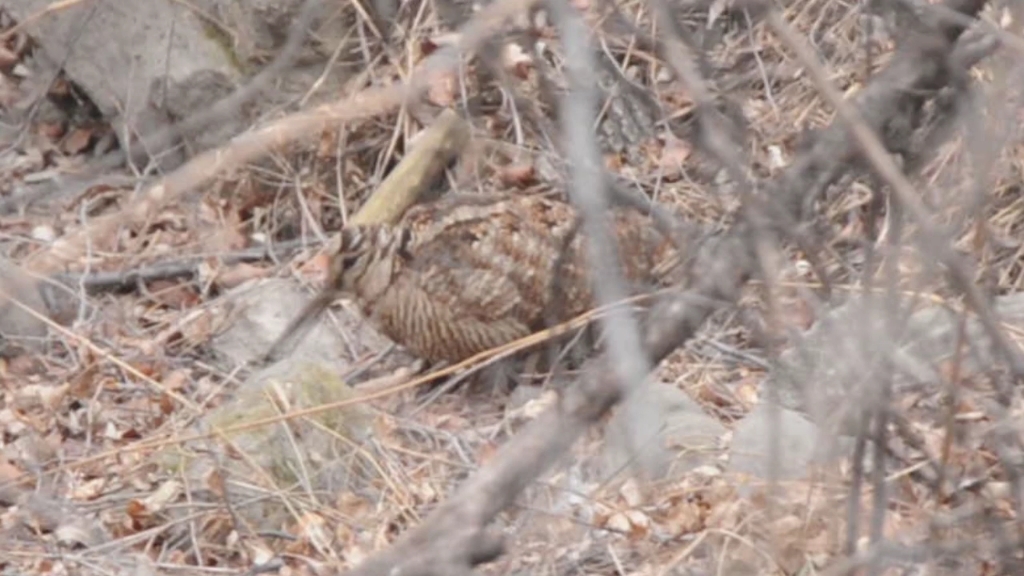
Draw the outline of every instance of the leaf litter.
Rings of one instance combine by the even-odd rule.
[[[418,396],[405,390],[323,414],[289,418],[220,436],[201,427],[244,425],[351,396],[350,377],[394,372],[386,364],[354,374],[374,353],[344,341],[351,365],[328,375],[309,365],[265,379],[264,393],[241,411],[218,411],[242,380],[211,353],[211,343],[232,314],[216,307],[225,295],[276,276],[278,269],[266,262],[224,262],[219,256],[267,242],[299,237],[314,247],[316,227],[335,231],[371,191],[382,167],[393,163],[393,129],[414,129],[416,120],[396,115],[348,126],[345,140],[362,144],[338,159],[339,130],[327,127],[316,149],[293,148],[224,178],[192,204],[170,207],[147,224],[98,239],[75,273],[117,272],[197,254],[204,265],[186,278],[139,279],[135,290],[90,296],[73,287],[71,337],[32,316],[30,329],[50,329],[39,350],[5,349],[0,357],[1,525],[12,554],[1,566],[32,573],[56,573],[145,557],[161,565],[245,568],[281,559],[295,571],[314,565],[353,566],[420,519],[462,479],[492,456],[497,445],[551,401],[546,395],[506,413],[499,398],[478,394],[447,394],[410,419],[404,415]],[[511,555],[500,561],[502,570],[559,571],[575,566],[588,573],[664,573],[678,566],[698,565],[726,573],[788,574],[821,569],[844,551],[838,511],[846,505],[848,463],[774,486],[709,465],[643,488],[630,479],[610,482],[593,472],[602,437],[596,432],[575,449],[572,462],[531,487],[520,507],[502,516],[506,528],[516,528]],[[713,2],[696,20],[723,33],[710,60],[730,76],[753,134],[754,169],[770,177],[799,153],[793,132],[827,125],[833,115],[789,56],[760,23],[750,30],[729,19],[731,2]],[[665,129],[635,163],[612,151],[607,164],[689,220],[726,222],[733,213],[688,141]],[[481,143],[472,177],[474,187],[506,189],[549,183],[555,153],[526,111],[506,105],[491,106],[473,118]],[[35,184],[77,169],[103,136],[104,126],[74,124],[53,111],[25,119],[23,139],[0,158],[0,201],[34,195]],[[988,424],[983,376],[967,375],[951,415],[964,438],[947,448],[946,429],[928,418],[909,423],[924,447],[966,477],[986,478],[984,489],[1002,517],[1013,517],[1008,478],[994,469],[996,445],[969,423]],[[762,368],[693,345],[678,351],[659,368],[658,379],[684,388],[707,411],[729,426],[758,404]],[[68,200],[43,201],[16,215],[0,213],[3,257],[18,263],[89,215],[123,209],[129,188],[99,184]],[[864,83],[863,48],[856,8],[817,0],[790,2],[786,14],[800,31],[830,30],[816,38],[840,88],[853,93]],[[1020,232],[1020,143],[1012,144],[1005,155],[1008,166],[995,186],[988,223],[996,237],[1011,239],[990,248],[999,288],[1011,293],[1021,283]],[[909,480],[909,473],[895,486],[901,503],[887,514],[886,537],[911,546],[941,531],[950,537],[970,535],[954,524],[932,529],[936,512],[952,506],[953,494],[941,501]],[[690,118],[694,105],[656,56],[636,46],[620,63],[628,77],[663,104],[665,118]],[[0,44],[0,102],[6,110],[27,109],[35,81],[22,61],[30,51],[17,37]],[[427,100],[438,106],[462,105],[465,94],[482,101],[494,92],[472,68],[431,85]],[[540,95],[537,56],[509,42],[497,54],[522,94]],[[804,330],[815,320],[799,275],[785,276],[781,325]],[[826,208],[829,223],[846,241],[862,230],[863,207],[836,193]],[[756,350],[750,327],[735,317],[715,320],[700,339]],[[453,40],[429,17],[403,39],[410,53],[424,54]],[[305,263],[293,273],[307,281],[322,276],[324,256],[299,256]],[[952,142],[944,166],[931,166],[926,175],[962,168],[961,142]],[[906,412],[936,413],[933,397],[905,397]],[[405,76],[404,64],[385,61],[372,72],[381,79]],[[642,3],[624,2],[617,7],[640,23],[650,20]],[[904,270],[906,280],[920,273],[921,255],[908,248]],[[16,274],[0,270],[0,288],[18,298]],[[875,66],[881,66],[892,47],[891,38],[877,38]],[[629,45],[629,37],[602,28],[598,36],[610,45]],[[558,35],[540,18],[537,33],[551,47]],[[598,26],[598,2],[574,2]],[[829,270],[841,269],[841,249],[833,248]],[[84,558],[47,556],[54,546]],[[56,83],[52,97],[67,96],[68,83]],[[519,125],[512,161],[505,146]],[[1009,409],[1022,421],[1020,400]]]

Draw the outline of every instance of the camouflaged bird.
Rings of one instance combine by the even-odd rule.
[[[584,236],[577,232],[577,211],[568,203],[538,195],[492,195],[460,194],[412,207],[397,225],[379,224],[348,227],[341,230],[340,249],[331,261],[326,287],[286,329],[267,355],[276,358],[284,342],[339,297],[351,297],[377,330],[425,361],[454,363],[543,329],[550,321],[563,322],[594,307]],[[674,243],[655,228],[650,217],[631,209],[613,208],[610,220],[617,241],[622,269],[634,293],[665,285],[673,280],[680,261]]]

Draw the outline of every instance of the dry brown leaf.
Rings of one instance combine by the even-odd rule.
[[[122,440],[123,434],[119,429],[116,423],[108,421],[105,426],[102,435],[103,438],[110,440]]]
[[[416,496],[418,502],[425,503],[432,503],[437,501],[439,494],[433,485],[429,482],[419,482],[409,486],[411,495],[412,494]]]
[[[298,533],[300,537],[313,546],[316,550],[322,554],[330,549],[332,542],[331,531],[327,529],[327,522],[321,515],[313,513],[306,513],[299,519],[298,526]]]
[[[46,368],[37,354],[20,354],[8,360],[0,359],[0,375],[5,376],[11,376],[24,377],[41,374]]]
[[[19,437],[34,428],[39,429],[34,426],[34,422],[30,415],[17,411],[12,407],[6,407],[0,408],[0,425],[5,433],[12,437]],[[19,453],[18,458],[24,458],[25,454]],[[26,447],[20,447],[23,453]]]
[[[23,475],[25,470],[15,465],[6,458],[0,458],[0,484],[7,485],[11,483],[19,483],[26,487],[30,485],[31,479]]]
[[[612,513],[608,520],[605,527],[628,535],[629,538],[634,540],[646,537],[650,533],[651,521],[647,515],[638,510],[629,510]]]
[[[70,387],[67,383],[59,386],[55,386],[48,384],[31,383],[20,386],[16,391],[14,399],[14,405],[20,409],[25,411],[43,407],[51,410],[58,407],[66,396]]]
[[[255,567],[263,566],[270,562],[275,556],[274,552],[261,541],[252,539],[247,539],[242,543],[249,551],[249,557],[251,564]],[[319,551],[324,554],[324,549]]]
[[[533,67],[533,60],[531,56],[523,50],[519,44],[515,43],[508,43],[503,47],[502,54],[502,61],[504,66],[516,77],[523,80],[527,79]]]
[[[159,512],[166,508],[167,505],[177,500],[182,491],[182,484],[174,480],[168,480],[161,484],[159,488],[148,496],[138,501],[144,510],[151,515]]]
[[[170,396],[165,394],[160,396],[158,403],[159,409],[161,414],[166,415],[173,413],[178,403]]]
[[[54,532],[54,536],[58,542],[65,546],[76,547],[88,547],[93,546],[99,543],[99,539],[97,531],[92,530],[80,523],[61,524]]]
[[[365,515],[371,512],[372,508],[369,502],[364,498],[358,495],[348,491],[341,491],[335,503],[335,507],[339,513],[354,517]]]
[[[94,363],[85,365],[73,380],[70,381],[71,388],[69,392],[72,398],[83,400],[91,398],[94,394],[96,390],[102,383],[103,375],[98,364]]]
[[[736,398],[740,400],[746,410],[751,410],[759,402],[759,380],[749,379],[744,379],[736,388],[734,393]]]
[[[677,537],[688,534],[693,534],[699,532],[705,528],[704,519],[705,511],[698,503],[686,500],[681,500],[669,508],[668,514],[658,519],[659,525],[665,529],[669,534]]]
[[[8,70],[20,61],[20,56],[8,48],[8,47],[0,43],[0,68]]]
[[[772,522],[771,527],[776,535],[782,537],[791,537],[802,533],[804,526],[804,520],[792,514],[777,518]]]
[[[364,562],[368,555],[366,550],[364,547],[356,545],[357,546],[346,546],[342,552],[342,557],[349,566],[358,566]],[[381,544],[387,547],[388,542],[385,540]]]
[[[428,40],[434,47],[435,50],[440,47],[455,46],[459,44],[462,40],[462,34],[458,32],[449,32],[435,35]]]
[[[85,128],[76,128],[69,133],[64,139],[61,144],[61,148],[66,154],[73,155],[80,153],[88,148],[93,138],[93,131]]]
[[[165,390],[177,392],[186,388],[191,380],[187,371],[183,369],[176,369],[166,373],[162,379],[162,385]]]
[[[303,263],[298,269],[302,274],[317,277],[325,277],[329,268],[331,260],[331,256],[324,252],[320,252]]]
[[[498,177],[502,184],[509,186],[515,186],[521,188],[525,188],[537,183],[535,166],[531,163],[516,163],[503,166],[497,170]]]
[[[201,300],[198,294],[191,284],[166,280],[158,280],[151,283],[149,287],[150,294],[155,301],[161,305],[174,310],[183,310],[197,305]]]
[[[131,499],[125,506],[125,512],[127,516],[137,522],[148,517],[149,516],[148,511],[143,503],[139,500],[135,499]]]
[[[178,328],[172,329],[174,333],[162,334],[155,340],[161,340],[171,337],[175,334],[180,333],[184,343],[190,345],[195,345],[207,342],[216,329],[224,325],[228,316],[226,311],[221,309],[207,310],[194,309],[188,313],[186,318],[181,320]]]
[[[253,279],[264,278],[270,275],[272,271],[267,268],[246,263],[240,263],[233,265],[227,266],[218,273],[216,277],[216,285],[223,290],[229,290]]]
[[[65,134],[65,129],[62,123],[58,122],[40,122],[35,125],[35,130],[38,135],[53,141],[60,139]]]
[[[103,494],[108,482],[106,477],[99,477],[84,482],[74,487],[71,491],[69,495],[73,500],[86,501],[92,500]]]
[[[607,519],[601,526],[621,533],[628,534],[631,532],[632,526],[628,518],[623,513],[617,512],[610,515]]]
[[[219,496],[223,496],[225,492],[225,482],[222,474],[215,470],[212,470],[207,473],[204,483],[208,489]]]
[[[441,107],[448,107],[455,103],[459,94],[459,79],[457,73],[453,72],[443,74],[439,74],[435,80],[429,85],[426,96],[429,101],[435,105]]]
[[[326,159],[335,157],[338,153],[341,130],[336,127],[333,126],[324,128],[321,132],[317,147],[317,157],[321,159]]]
[[[605,168],[614,173],[618,173],[623,169],[624,161],[621,155],[614,153],[609,153],[604,155]]]
[[[628,478],[621,486],[619,489],[619,494],[623,499],[627,505],[633,508],[639,507],[643,502],[643,496],[639,486],[634,478]]]
[[[663,177],[670,180],[676,179],[682,176],[687,161],[692,154],[693,150],[692,145],[685,140],[669,136],[664,143],[661,148],[657,163],[657,167]]]
[[[62,75],[57,77],[49,84],[48,95],[58,97],[67,97],[71,95],[71,86],[67,78]]]
[[[557,393],[551,390],[547,390],[538,397],[530,400],[519,409],[517,415],[528,420],[533,420],[551,408],[558,400]]]
[[[199,204],[199,215],[202,222],[210,225],[214,232],[202,240],[206,252],[226,252],[244,249],[248,243],[248,237],[242,230],[244,226],[240,214],[232,207],[227,207],[213,201],[204,201]]]
[[[710,528],[720,528],[729,529],[739,523],[749,512],[749,503],[739,499],[731,499],[733,500],[719,501],[711,505],[704,521],[706,526]]]

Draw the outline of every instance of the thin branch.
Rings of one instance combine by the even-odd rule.
[[[931,216],[910,182],[886,151],[885,145],[857,111],[845,101],[839,91],[829,82],[830,74],[818,60],[810,46],[786,23],[778,13],[773,11],[768,15],[768,23],[807,67],[819,90],[836,109],[839,116],[853,134],[856,144],[885,181],[891,186],[898,200],[919,228],[922,248],[934,258],[947,266],[956,288],[964,294],[1015,375],[1024,378],[1024,354],[1006,335],[974,280],[973,268],[954,252],[946,234],[933,224]],[[916,38],[920,49],[938,54],[946,54],[943,37]],[[961,71],[948,69],[946,57],[932,59],[932,64],[950,80]],[[982,7],[985,2],[981,0],[958,0],[961,5]],[[1009,392],[1004,389],[999,391],[1009,402]],[[861,103],[869,102],[865,96]]]
[[[598,109],[597,74],[587,28],[578,13],[564,0],[552,0],[547,3],[551,10],[554,22],[559,26],[564,47],[570,88],[564,98],[561,111],[562,125],[573,182],[569,187],[569,198],[579,207],[587,247],[591,278],[597,305],[601,307],[626,300],[629,295],[621,271],[614,237],[610,233],[608,189],[597,141],[591,128]],[[619,384],[626,395],[639,389],[651,368],[640,344],[638,323],[627,307],[614,306],[602,320],[607,346],[607,353]],[[640,405],[642,397],[627,404],[632,416],[627,418],[629,430],[625,433],[631,448],[646,461],[642,468],[650,471],[662,465],[664,457],[663,451],[651,451],[647,445],[656,445],[653,441],[662,420],[655,414],[640,414],[641,411],[656,411],[656,406]]]
[[[493,558],[501,548],[486,528],[499,512],[513,503],[522,491],[545,471],[554,465],[588,427],[597,423],[622,398],[622,388],[605,357],[591,364],[577,383],[568,388],[558,404],[529,424],[417,527],[402,535],[392,547],[375,555],[348,574],[366,575],[462,573],[470,561]],[[650,362],[657,362],[692,337],[711,312],[736,299],[754,264],[750,255],[749,226],[742,223],[729,233],[708,240],[697,257],[690,292],[674,291],[660,301],[642,332],[642,341]],[[864,89],[862,102],[882,104],[865,110],[879,126],[904,112],[905,108],[894,105],[909,93],[916,93],[920,106],[951,79],[947,69],[931,61],[945,59],[962,29],[943,28],[944,50],[916,44],[903,51]],[[806,195],[818,189],[808,183],[821,184],[838,175],[854,153],[843,123],[837,122],[824,131],[816,143],[784,173],[774,188],[798,214]],[[968,5],[953,2],[973,15],[984,3]]]
[[[310,245],[310,240],[299,239],[222,254],[198,255],[182,259],[169,261],[122,271],[100,272],[85,274],[59,274],[53,279],[68,286],[81,285],[89,294],[136,289],[140,282],[151,282],[159,280],[190,279],[198,276],[202,264],[210,260],[215,260],[228,265],[244,262],[256,262],[283,258],[296,251]]]

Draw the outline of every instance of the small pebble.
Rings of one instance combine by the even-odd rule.
[[[33,227],[31,233],[31,237],[35,240],[48,243],[54,241],[57,237],[55,229],[51,226],[47,225],[40,225]]]

